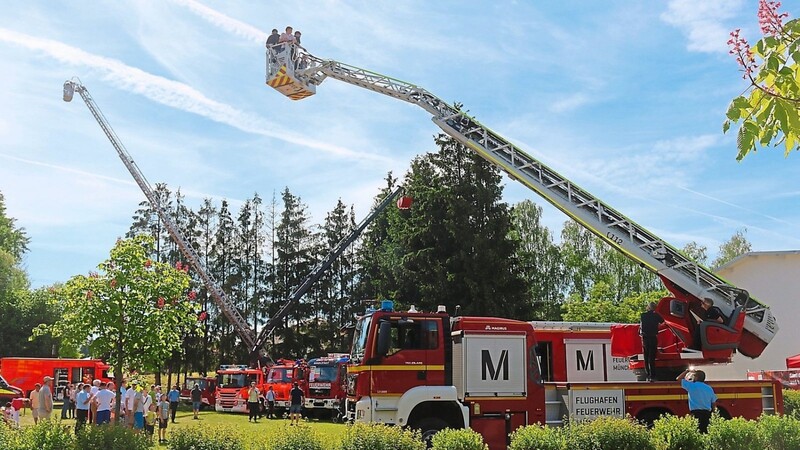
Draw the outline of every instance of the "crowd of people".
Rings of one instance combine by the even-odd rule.
[[[180,391],[178,385],[174,385],[170,391],[162,393],[162,387],[133,380],[128,387],[128,381],[123,380],[119,389],[120,397],[119,424],[153,437],[157,426],[159,443],[166,442],[168,422],[174,423],[180,399]],[[61,411],[61,419],[76,419],[75,430],[77,432],[88,424],[103,425],[111,422],[117,399],[114,382],[105,382],[96,379],[90,383],[67,384],[63,388],[63,403]],[[27,399],[17,399],[13,402],[6,403],[3,412],[3,423],[14,428],[19,428],[19,413],[26,406],[30,408],[34,424],[51,419],[54,405],[53,398],[53,377],[45,376],[42,383],[37,383]],[[191,392],[194,415],[193,419],[198,419],[202,393],[196,383]]]

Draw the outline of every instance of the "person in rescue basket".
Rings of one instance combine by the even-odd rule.
[[[267,38],[266,42],[266,46],[269,47],[273,46],[279,43],[280,35],[277,29],[273,29],[270,36]]]
[[[713,409],[716,407],[717,397],[712,387],[705,383],[705,374],[702,370],[693,371],[687,368],[675,379],[681,381],[681,387],[687,392],[690,414],[698,420],[698,427],[701,433],[707,433],[708,426]]]
[[[650,301],[645,312],[640,315],[640,330],[643,346],[644,358],[647,381],[651,382],[655,380],[655,363],[657,351],[657,337],[659,326],[665,320],[655,311],[656,303]]]

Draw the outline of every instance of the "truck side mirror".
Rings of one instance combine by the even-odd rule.
[[[380,324],[376,348],[376,355],[374,356],[382,357],[387,355],[389,351],[391,342],[391,322],[386,321],[382,321]]]

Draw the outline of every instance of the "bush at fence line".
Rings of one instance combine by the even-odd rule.
[[[254,446],[254,449],[267,450],[324,450],[331,447],[324,445],[317,432],[307,425],[296,425],[298,426],[283,425],[272,431],[269,435],[264,443]]]
[[[440,431],[434,435],[431,441],[432,446],[432,450],[488,450],[488,445],[484,444],[483,436],[471,429],[468,428],[464,429],[445,429]]]
[[[343,434],[339,449],[346,450],[426,450],[426,445],[422,440],[419,432],[381,424],[373,424],[357,423],[352,425],[348,425]]]
[[[759,418],[758,427],[758,431],[765,445],[765,450],[795,450],[800,449],[800,420],[794,417],[788,416],[764,415]]]
[[[565,436],[561,428],[553,427],[548,427],[535,424],[523,427],[512,433],[510,450],[565,450]]]
[[[571,422],[564,428],[566,449],[573,450],[649,450],[653,448],[647,428],[630,418],[602,417],[590,421],[584,422]]]
[[[241,431],[232,427],[218,426],[195,426],[186,428],[179,428],[172,430],[168,429],[168,448],[171,450],[245,450],[246,447],[241,435]]]
[[[765,448],[765,443],[759,431],[757,422],[738,417],[730,419],[724,419],[715,413],[711,420],[708,431],[707,442],[709,448],[731,450],[746,450],[761,449]]]
[[[78,431],[75,438],[75,449],[127,450],[145,450],[152,447],[152,439],[144,434],[134,432],[133,430],[122,426],[107,425],[103,426],[87,426]]]
[[[794,416],[796,418],[800,419],[800,390],[794,390],[786,389],[783,391],[784,407],[784,411],[786,415]]]
[[[665,415],[655,421],[650,433],[650,438],[655,450],[692,450],[705,448],[705,436],[699,432],[697,419],[691,416],[680,417],[671,415]]]

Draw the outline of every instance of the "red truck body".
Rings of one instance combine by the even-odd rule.
[[[564,418],[589,419],[599,416],[631,416],[648,423],[664,413],[681,415],[689,413],[686,394],[677,381],[648,383],[640,382],[544,382],[538,361],[536,331],[531,323],[492,317],[457,317],[452,319],[445,313],[394,312],[389,305],[380,310],[367,314],[357,322],[348,375],[348,416],[356,421],[377,422],[418,428],[427,439],[440,429],[469,427],[482,434],[491,450],[506,449],[509,432],[528,424],[562,425]],[[721,414],[755,419],[762,414],[781,413],[783,409],[781,385],[773,381],[738,381],[734,382],[711,382],[719,398]]]
[[[289,393],[295,381],[303,390],[305,386],[305,363],[282,359],[276,364],[269,367],[257,368],[251,368],[247,366],[234,366],[222,365],[217,372],[217,393],[215,405],[215,410],[220,412],[248,413],[247,399],[250,382],[255,382],[260,393],[259,398],[263,402],[270,385],[275,393],[275,405],[278,415],[288,411],[290,402]]]
[[[191,403],[191,391],[193,387],[197,383],[202,393],[201,409],[215,405],[217,392],[217,377],[186,377],[180,392],[180,400],[185,403]]]
[[[310,359],[307,364],[308,367],[304,409],[307,414],[316,418],[331,418],[335,423],[343,417],[346,398],[345,381],[346,383],[347,366],[349,362],[349,354],[330,354],[326,356]]]
[[[34,390],[36,383],[42,383],[45,376],[54,378],[53,391],[54,396],[60,397],[63,387],[69,383],[92,382],[95,378],[105,382],[114,381],[109,376],[108,371],[111,367],[98,359],[41,358],[8,357],[0,359],[0,372],[8,384],[20,388],[26,397]]]

